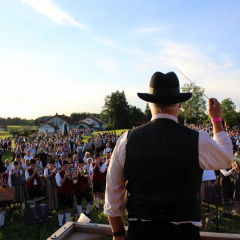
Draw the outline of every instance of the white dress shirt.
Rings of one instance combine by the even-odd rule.
[[[106,165],[104,162],[101,167],[99,169],[100,172],[103,173],[104,173],[106,169]],[[91,163],[89,170],[91,174],[94,172],[93,169],[93,164]]]
[[[55,178],[56,180],[56,184],[57,182],[58,187],[62,187],[62,185],[60,183],[62,179],[60,174],[58,173],[57,173]]]
[[[124,216],[125,210],[125,190],[126,192],[125,183],[124,167],[125,161],[126,153],[127,131],[119,138],[114,149],[111,159],[107,175],[107,181],[105,197],[104,213],[109,216]],[[199,131],[199,164],[202,169],[215,170],[226,168],[228,168],[232,165],[233,159],[232,143],[228,136],[227,136],[226,132],[222,131],[216,134],[212,140],[208,133],[204,131]],[[159,118],[165,118],[173,120],[177,122],[177,118],[171,115],[163,113],[153,116],[152,120]],[[191,222],[197,226],[201,226],[201,222]]]
[[[233,169],[227,171],[226,169],[222,169],[220,170],[224,177],[225,176],[226,177],[231,176],[234,171],[235,170],[231,170]]]
[[[31,161],[29,160],[33,159],[33,156],[31,154],[30,156],[26,155],[25,154],[24,159]]]
[[[26,182],[27,180],[30,176],[29,172],[27,170],[26,169],[25,174]],[[38,183],[36,179],[37,178],[34,178],[34,182],[33,185],[38,185]]]
[[[104,155],[106,155],[106,153],[110,153],[111,150],[113,150],[109,147],[110,148],[105,148],[103,154]]]
[[[7,168],[6,172],[9,173],[9,172],[12,168],[13,167],[12,164],[9,164],[8,167],[5,163],[5,167],[7,167]]]

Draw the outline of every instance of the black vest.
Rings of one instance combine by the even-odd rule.
[[[200,221],[200,206],[197,196],[201,186],[203,170],[199,167],[198,142],[198,132],[192,130],[169,119],[156,119],[147,124],[130,131],[126,147],[126,159],[124,169],[126,180],[128,181],[127,186],[128,194],[127,207],[129,214],[129,218],[136,218],[149,219],[159,221]]]

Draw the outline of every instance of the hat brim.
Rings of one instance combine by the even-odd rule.
[[[153,103],[166,104],[172,104],[184,102],[188,100],[192,97],[192,93],[181,93],[177,95],[173,96],[157,96],[152,94],[146,93],[137,93],[138,97],[143,100],[149,102]]]

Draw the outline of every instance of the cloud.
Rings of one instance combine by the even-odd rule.
[[[66,13],[53,4],[51,0],[22,0],[22,3],[30,5],[34,10],[48,17],[60,25],[65,25],[63,24],[67,23],[80,28],[85,29],[86,27],[85,25],[76,21]]]
[[[106,39],[98,37],[94,37],[95,40],[107,46],[116,48],[117,47],[115,43],[111,40],[110,39]]]
[[[163,31],[167,28],[163,27],[150,27],[148,28],[141,28],[136,30],[135,32],[138,34],[146,34],[155,33],[161,31]]]
[[[155,51],[151,55],[147,53],[141,55],[133,66],[132,74],[142,76],[148,73],[153,73],[157,71],[167,72],[172,71],[176,72],[179,78],[181,87],[184,84],[189,82],[174,66],[178,68],[193,82],[197,85],[205,89],[205,94],[209,97],[216,97],[221,101],[226,98],[231,98],[236,105],[240,106],[239,95],[239,91],[237,87],[239,83],[240,70],[234,65],[236,65],[231,55],[220,53],[216,53],[214,46],[206,46],[190,43],[185,44],[176,42],[166,41],[160,41],[155,44]]]
[[[95,40],[105,45],[105,46],[113,48],[117,50],[118,51],[132,55],[141,55],[142,53],[139,49],[135,47],[131,48],[126,48],[113,41],[110,39],[98,37],[94,36],[96,37],[93,37]]]

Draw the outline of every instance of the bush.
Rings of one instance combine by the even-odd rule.
[[[112,124],[110,122],[106,124],[105,127],[106,130],[112,130],[114,128]]]

